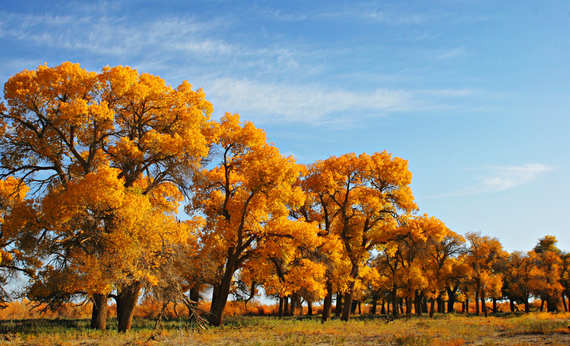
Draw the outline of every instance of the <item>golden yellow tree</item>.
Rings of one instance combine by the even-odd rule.
[[[302,166],[296,164],[294,158],[282,156],[276,147],[268,144],[265,133],[250,122],[241,123],[239,115],[227,113],[218,123],[213,124],[210,130],[213,146],[210,166],[195,174],[193,181],[193,195],[192,202],[186,209],[191,214],[204,215],[206,222],[200,237],[204,247],[203,257],[208,259],[214,267],[212,278],[213,292],[211,309],[209,319],[210,323],[217,326],[222,324],[224,310],[235,274],[250,258],[263,249],[267,249],[269,238],[292,238],[299,228],[312,226],[301,222],[293,227],[287,206],[300,205],[304,200],[303,191],[294,185],[302,171]]]
[[[488,313],[486,303],[487,293],[501,289],[503,282],[502,275],[493,268],[503,259],[509,255],[503,249],[501,244],[497,238],[493,238],[486,236],[482,236],[478,233],[467,233],[466,237],[470,244],[467,253],[467,262],[470,269],[470,276],[474,287],[476,306],[476,315],[480,316],[479,298],[481,302],[483,312],[487,317]]]
[[[346,321],[350,318],[352,300],[361,269],[368,260],[372,249],[376,246],[387,242],[398,230],[397,216],[402,213],[408,213],[416,209],[410,187],[412,173],[408,169],[407,161],[383,152],[371,155],[363,154],[357,156],[353,153],[318,161],[309,167],[309,177],[317,175],[318,184],[311,184],[308,191],[321,195],[326,204],[321,211],[333,215],[324,221],[330,223],[331,231],[341,239],[344,253],[349,263],[348,287],[344,296],[342,319]]]
[[[25,200],[28,189],[21,181],[12,177],[0,180],[0,307],[4,307],[7,302],[11,299],[9,292],[4,289],[4,285],[9,284],[10,279],[18,273],[24,273],[32,279],[35,275],[36,271],[42,264],[38,258],[42,255],[36,251],[35,245],[39,240],[40,234],[36,222],[36,215],[33,205],[33,201]]]
[[[118,309],[119,331],[130,329],[133,309],[146,275],[138,275],[153,267],[154,261],[147,262],[148,266],[131,266],[126,262],[144,264],[153,241],[173,225],[173,205],[179,202],[191,175],[208,153],[207,139],[204,133],[212,108],[201,90],[193,91],[190,84],[184,82],[176,88],[168,87],[161,78],[126,67],[104,68],[101,73],[88,72],[76,64],[66,62],[56,67],[40,66],[34,71],[26,70],[11,77],[4,87],[7,106],[2,105],[0,124],[3,131],[0,142],[1,158],[1,176],[17,176],[30,187],[38,200],[38,209],[46,209],[43,227],[52,241],[50,250],[55,261],[44,273],[62,272],[75,273],[81,268],[95,267],[117,257],[117,271],[111,275],[105,271],[105,277],[118,278],[116,282],[103,283],[93,291],[93,297],[99,301],[94,307],[106,305],[109,287],[114,287]],[[71,218],[56,219],[65,206],[77,208],[70,211]],[[140,215],[143,210],[153,215],[145,228]],[[120,245],[124,250],[115,256],[114,252]],[[49,205],[48,201],[61,204],[60,208]],[[92,275],[99,275],[99,269],[94,269]],[[103,310],[94,309],[94,316]],[[110,264],[105,270],[114,270]]]

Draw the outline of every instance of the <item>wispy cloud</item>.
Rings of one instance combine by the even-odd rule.
[[[475,91],[465,90],[427,90],[415,91],[380,89],[369,92],[359,92],[343,90],[328,90],[317,85],[289,85],[277,83],[262,83],[243,79],[221,78],[215,80],[208,85],[209,94],[217,105],[224,111],[228,111],[244,113],[253,113],[264,116],[264,120],[305,122],[311,123],[331,121],[331,115],[344,113],[351,114],[356,111],[366,111],[378,115],[384,115],[394,112],[399,112],[415,110],[430,110],[447,108],[450,106],[441,100],[442,98],[447,100],[472,95]]]
[[[460,196],[474,195],[495,193],[520,186],[531,182],[537,179],[545,173],[556,169],[553,167],[538,163],[530,163],[522,166],[507,166],[503,167],[497,166],[487,166],[477,169],[486,172],[478,178],[479,183],[466,187],[458,191],[442,195],[427,197],[425,198],[434,198]]]

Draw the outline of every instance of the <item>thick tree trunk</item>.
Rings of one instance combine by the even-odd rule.
[[[421,309],[423,313],[428,313],[428,301],[426,297],[425,297],[422,292],[422,304]]]
[[[540,312],[543,312],[544,309],[545,301],[546,300],[542,299],[541,300]]]
[[[128,285],[123,285],[117,295],[116,301],[117,305],[117,310],[118,332],[124,332],[130,330],[134,313],[134,309],[136,306],[140,291],[141,287],[140,282],[135,282]]]
[[[386,299],[384,298],[382,299],[381,308],[381,312],[379,312],[383,315],[387,314],[386,308],[385,303],[386,305]]]
[[[493,298],[493,313],[497,313],[498,312],[497,309],[498,311],[497,303],[497,299],[495,298]]]
[[[454,313],[455,311],[454,305],[456,301],[456,296],[455,298],[456,291],[448,287],[446,288],[448,295],[448,313]]]
[[[437,304],[438,310],[437,308],[438,313],[444,313],[444,302],[441,296],[441,294],[440,293],[437,297],[436,302],[437,300]]]
[[[352,265],[351,274],[352,282],[350,283],[348,292],[344,296],[344,304],[342,313],[341,320],[345,321],[349,321],[351,313],[352,304],[356,282],[355,281],[358,276],[358,272],[359,270],[358,265],[353,263]]]
[[[352,305],[355,283],[354,281],[350,284],[348,292],[344,294],[344,299],[341,320],[344,321],[349,321],[350,318]]]
[[[355,314],[356,310],[358,306],[358,301],[354,300],[353,299],[351,309],[351,313],[352,315]]]
[[[524,303],[525,307],[525,313],[530,313],[530,305],[528,299],[525,299]]]
[[[107,304],[108,298],[106,294],[97,294],[97,293],[92,296],[93,306],[92,315],[90,327],[91,329],[104,330],[106,329],[106,322],[108,306]]]
[[[223,321],[223,314],[228,298],[230,290],[232,278],[234,272],[232,263],[228,263],[221,282],[217,285],[214,286],[210,311],[209,316],[209,323],[214,326],[218,326],[222,325]]]
[[[322,317],[321,321],[324,323],[325,321],[329,321],[331,319],[332,299],[332,281],[328,280],[327,281],[326,287],[327,289],[327,293],[324,300]]]
[[[307,316],[311,317],[313,314],[312,302],[308,300],[307,301],[307,305],[308,309]]]
[[[510,311],[514,313],[515,311],[515,304],[513,299],[511,298],[509,298],[510,306]]]
[[[562,292],[561,296],[564,308],[564,311],[567,312],[568,312],[568,306],[566,300],[564,292],[563,294]]]
[[[435,303],[435,299],[432,299],[430,305],[429,317],[432,318],[434,317]]]
[[[410,297],[406,297],[405,301],[406,305],[406,314],[411,314],[412,312],[412,299]]]

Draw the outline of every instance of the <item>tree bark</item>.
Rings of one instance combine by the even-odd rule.
[[[513,299],[511,298],[509,299],[510,305],[510,311],[514,313],[515,311],[515,303]]]
[[[443,300],[441,296],[441,294],[438,294],[436,301],[437,301],[437,309],[438,313],[444,313],[444,304]]]
[[[530,305],[528,299],[525,299],[524,303],[525,307],[525,313],[530,313]]]
[[[392,313],[394,317],[397,317],[398,315],[398,305],[397,288],[396,284],[393,284],[391,295],[392,301]]]
[[[337,291],[336,298],[335,314],[338,318],[341,315],[342,311],[343,302],[342,301],[342,295],[339,291],[338,293]]]
[[[284,310],[284,301],[283,297],[279,297],[279,304],[278,317],[281,318],[283,317]]]
[[[313,313],[312,302],[309,300],[307,300],[307,305],[308,309],[307,316],[312,317]]]
[[[479,303],[480,297],[479,290],[477,287],[475,294],[475,298],[476,312],[476,316],[480,316],[480,301]]]
[[[108,306],[107,304],[108,298],[106,294],[99,294],[95,293],[92,298],[93,304],[92,316],[91,320],[90,329],[105,330],[106,328],[106,322]]]
[[[452,289],[449,287],[446,288],[448,295],[448,313],[454,313],[455,311],[454,305],[456,301],[456,295],[455,297],[456,291],[457,290]]]
[[[415,294],[415,298],[414,301],[415,305],[414,306],[416,315],[421,316],[422,314],[422,306],[423,292],[420,292],[416,290]]]
[[[135,282],[130,284],[122,286],[116,297],[117,309],[118,331],[121,332],[125,332],[131,329],[132,321],[134,313],[134,309],[136,306],[140,291],[141,287],[141,282]]]
[[[495,298],[493,298],[493,313],[497,314],[495,313],[499,312],[496,310],[498,310],[497,303],[497,299]]]
[[[349,321],[351,313],[352,304],[355,282],[352,282],[349,287],[349,291],[348,292],[344,294],[343,301],[343,306],[341,320],[344,321]]]
[[[287,297],[284,297],[284,316],[289,316],[289,297],[285,296]]]
[[[386,307],[385,308],[386,300],[384,297],[382,300],[381,307],[381,311],[379,312],[383,315],[387,314]]]
[[[332,299],[332,281],[328,280],[327,279],[326,290],[327,288],[327,293],[324,300],[322,317],[321,321],[324,323],[325,321],[329,321],[331,319]]]
[[[561,296],[564,308],[564,311],[567,312],[568,312],[568,306],[566,300],[564,292],[563,294],[562,292]]]
[[[481,299],[482,309],[485,317],[488,317],[488,313],[486,303],[485,290],[482,290],[481,293]]]
[[[435,303],[435,299],[432,298],[430,305],[429,317],[432,318],[434,317]]]
[[[355,281],[358,276],[359,269],[357,264],[353,263],[352,265],[351,274],[352,282],[350,283],[348,292],[344,296],[344,304],[342,313],[341,320],[345,321],[349,321],[351,313],[352,304],[354,292],[356,281]]]

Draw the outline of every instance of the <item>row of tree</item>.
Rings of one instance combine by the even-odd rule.
[[[323,321],[330,319],[334,293],[344,321],[350,318],[354,299],[390,293],[393,307],[405,296],[407,306],[447,296],[451,302],[459,293],[478,302],[508,292],[511,298],[526,301],[535,295],[546,299],[549,308],[567,287],[566,255],[555,249],[555,238],[546,237],[528,254],[517,253],[507,256],[496,239],[468,233],[470,245],[436,218],[418,214],[410,186],[412,176],[406,161],[385,152],[358,155],[348,154],[304,165],[280,154],[278,149],[267,141],[264,131],[228,112],[219,121],[211,120],[212,107],[201,90],[194,91],[186,81],[176,88],[166,85],[163,79],[125,67],[104,68],[100,73],[88,72],[77,64],[65,63],[56,67],[41,66],[32,71],[26,70],[8,79],[0,109],[0,200],[1,224],[0,247],[3,284],[8,284],[17,272],[25,273],[30,279],[23,294],[40,303],[56,304],[83,297],[93,302],[92,328],[105,329],[108,299],[116,300],[119,331],[128,331],[140,293],[151,294],[165,301],[184,302],[192,312],[203,289],[212,288],[212,301],[208,321],[221,326],[224,308],[231,294],[254,297],[259,286],[269,294],[284,299],[315,301],[324,299]],[[188,219],[180,222],[176,217],[183,202]],[[3,302],[11,298],[2,291]]]

